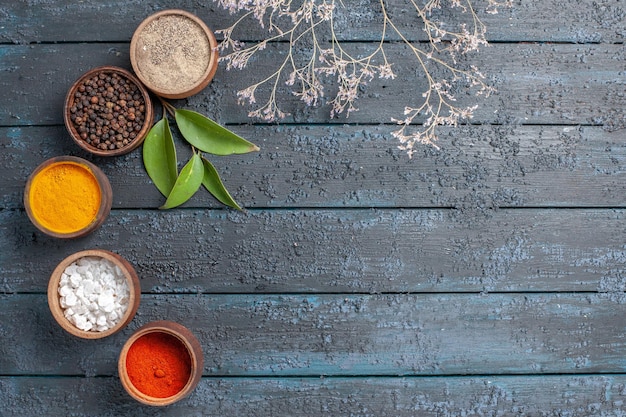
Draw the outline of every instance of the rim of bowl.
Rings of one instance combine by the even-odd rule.
[[[47,293],[48,302],[49,308],[54,318],[61,327],[69,333],[75,336],[85,339],[100,339],[111,335],[119,331],[127,325],[134,317],[139,306],[141,290],[139,280],[135,270],[129,262],[119,255],[110,251],[102,249],[88,249],[71,254],[62,260],[56,267],[50,276]],[[112,262],[121,269],[129,285],[130,290],[128,308],[117,324],[113,327],[105,331],[100,332],[96,331],[84,331],[78,328],[67,320],[63,314],[63,309],[60,305],[58,290],[60,280],[63,272],[71,263],[83,257],[98,257],[106,259]]]
[[[167,9],[155,13],[149,16],[141,22],[135,31],[131,39],[130,48],[130,59],[133,70],[137,76],[144,84],[147,88],[160,97],[171,99],[180,99],[189,97],[203,90],[212,80],[217,70],[218,64],[219,53],[217,48],[218,44],[213,31],[197,16],[184,10],[178,9]],[[194,22],[202,29],[206,36],[209,43],[210,53],[209,61],[206,69],[204,73],[194,85],[184,90],[178,91],[164,91],[151,85],[149,81],[140,71],[136,52],[138,39],[146,26],[161,17],[174,15],[188,18]]]
[[[188,396],[196,387],[202,375],[204,363],[203,355],[201,346],[198,340],[190,330],[181,324],[173,321],[165,320],[159,320],[145,324],[133,333],[128,339],[123,346],[118,361],[118,373],[122,384],[127,393],[136,400],[144,404],[154,406],[164,406],[172,404]],[[167,334],[174,337],[180,341],[187,350],[191,360],[191,371],[189,379],[183,388],[173,396],[162,398],[149,396],[135,387],[131,381],[126,369],[126,361],[128,352],[130,348],[138,339],[147,334],[159,332]]]
[[[116,156],[125,154],[131,152],[142,144],[152,126],[154,119],[154,112],[151,99],[148,91],[143,83],[129,71],[123,68],[115,66],[98,66],[82,74],[72,85],[66,95],[64,106],[64,122],[68,132],[76,144],[83,149],[93,154],[100,156]],[[111,150],[103,150],[90,145],[81,139],[79,134],[71,120],[70,108],[75,92],[82,83],[86,79],[103,72],[106,73],[116,73],[128,79],[137,86],[144,100],[145,110],[144,124],[134,140],[124,147]]]
[[[101,169],[91,162],[79,157],[71,156],[58,156],[46,160],[36,167],[29,176],[26,183],[23,202],[28,216],[35,227],[47,235],[57,238],[71,239],[84,236],[96,230],[106,219],[110,212],[112,204],[112,187],[107,177]],[[60,233],[49,229],[36,220],[30,204],[30,193],[33,180],[39,173],[48,167],[66,162],[79,164],[89,170],[96,180],[99,186],[101,194],[101,203],[97,213],[92,222],[82,229],[69,233]]]

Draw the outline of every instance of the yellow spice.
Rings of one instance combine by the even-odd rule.
[[[81,164],[70,162],[59,162],[48,167],[37,174],[32,180],[29,196],[29,201],[34,218],[47,229],[57,233],[73,233],[86,227],[96,218],[101,202],[101,191],[96,178],[89,168]]]

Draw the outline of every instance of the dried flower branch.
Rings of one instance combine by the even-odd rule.
[[[326,102],[331,106],[330,116],[349,115],[358,109],[356,105],[360,89],[375,78],[394,79],[396,74],[386,51],[392,35],[408,47],[427,80],[427,88],[422,95],[423,100],[416,105],[407,105],[401,118],[392,119],[400,128],[391,134],[400,141],[399,147],[412,156],[415,144],[427,144],[435,146],[437,126],[446,125],[456,126],[460,121],[470,119],[477,106],[461,107],[456,105],[453,90],[460,82],[479,95],[489,95],[493,90],[485,81],[485,76],[474,66],[463,68],[457,65],[457,58],[487,45],[486,28],[476,13],[472,0],[407,0],[403,5],[411,10],[423,25],[428,42],[414,42],[415,35],[398,26],[391,16],[392,1],[372,0],[378,5],[381,17],[380,39],[372,51],[364,56],[356,56],[347,50],[335,31],[337,12],[346,5],[337,0],[214,0],[222,7],[234,14],[241,14],[234,24],[216,32],[224,37],[219,46],[227,69],[243,69],[248,65],[250,58],[264,49],[269,42],[288,41],[290,47],[284,59],[278,63],[275,72],[262,80],[238,92],[239,104],[257,105],[256,93],[259,87],[266,84],[270,86],[270,92],[265,102],[248,114],[272,123],[289,115],[277,104],[277,91],[281,82],[292,88],[292,92],[308,106],[317,106],[325,96],[324,81],[333,79],[338,86],[334,96]],[[248,19],[253,19],[271,35],[267,38],[249,46],[233,38],[233,34],[239,26],[247,24]],[[470,17],[470,24],[459,24],[456,28],[435,19],[432,14],[443,7],[448,7]],[[497,13],[499,6],[508,5],[510,0],[484,0],[486,13]],[[294,51],[307,51],[308,58],[303,60],[296,59]],[[445,76],[437,78],[433,76],[435,68]],[[418,116],[423,122],[420,130],[416,124]],[[327,39],[330,32],[330,43],[321,43],[320,39]]]

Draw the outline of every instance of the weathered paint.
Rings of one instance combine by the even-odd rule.
[[[318,207],[323,208],[452,208],[459,221],[466,222],[487,218],[500,207],[620,207],[626,203],[626,148],[621,130],[610,132],[600,127],[573,128],[564,134],[562,126],[473,126],[442,130],[441,150],[426,150],[409,161],[397,148],[395,139],[387,137],[389,126],[359,127],[356,133],[353,126],[315,126],[311,127],[237,126],[232,130],[249,139],[264,138],[260,152],[230,158],[211,158],[223,176],[224,182],[235,198],[246,208]],[[0,138],[20,128],[21,137],[9,141],[9,151],[0,153],[0,190],[16,195],[5,207],[19,208],[22,204],[20,196],[26,178],[45,158],[62,154],[72,154],[91,159],[74,144],[63,127],[39,127],[0,128]],[[140,154],[132,153],[115,159],[97,161],[111,181],[114,191],[114,209],[152,209],[161,205],[164,200],[145,174]],[[222,207],[205,191],[196,194],[185,207],[216,208]],[[182,161],[189,157],[189,149],[177,138],[179,157]],[[292,136],[307,137],[306,145],[294,144]]]
[[[39,233],[21,210],[1,210],[0,227],[5,233],[3,257],[14,261],[0,265],[3,292],[43,292],[50,272],[62,258],[84,247],[102,247],[122,253],[140,273],[145,292],[273,293],[328,293],[532,291],[589,291],[620,292],[626,286],[624,275],[623,210],[609,209],[547,209],[499,210],[484,219],[472,217],[470,222],[448,210],[396,209],[332,210],[250,210],[244,213],[221,210],[113,210],[101,228],[83,239],[59,244]]]
[[[247,212],[226,210],[204,192],[178,210],[157,211],[162,199],[145,174],[139,152],[105,160],[85,154],[71,142],[62,124],[62,105],[67,88],[82,73],[98,64],[128,67],[128,42],[137,23],[156,10],[175,7],[195,12],[215,30],[236,18],[207,1],[97,1],[39,0],[35,2],[14,1],[0,6],[0,91],[0,307],[0,415],[169,416],[241,415],[461,416],[467,415],[618,416],[626,414],[625,279],[626,146],[624,142],[624,13],[620,0],[518,2],[496,15],[483,15],[492,46],[462,60],[477,65],[499,91],[487,100],[459,95],[459,105],[480,104],[472,125],[440,129],[440,149],[421,147],[410,161],[389,135],[406,101],[426,87],[405,50],[390,42],[389,51],[399,73],[394,83],[372,80],[351,118],[328,119],[328,107],[302,112],[295,96],[280,96],[294,116],[279,125],[248,124],[247,109],[237,105],[235,93],[285,53],[284,45],[270,45],[251,72],[219,72],[207,90],[178,104],[205,113],[261,146],[260,153],[213,159],[227,186]],[[70,337],[52,320],[44,296],[50,271],[68,254],[91,247],[103,247],[121,253],[138,269],[143,291],[139,313],[125,330],[102,341],[87,341]],[[42,235],[29,223],[21,201],[26,178],[43,159],[64,154],[83,156],[97,163],[110,178],[114,191],[113,211],[99,231],[82,239],[62,242]],[[164,318],[180,321],[196,332],[205,353],[204,378],[188,399],[164,409],[144,408],[126,396],[116,375],[116,363],[122,343],[141,323]],[[354,41],[349,47],[363,51],[376,39],[377,12],[369,0],[354,0],[338,25],[339,36]],[[264,32],[250,25],[243,37],[254,40]],[[404,28],[414,24],[409,15],[399,14],[397,23]],[[189,148],[178,142],[180,159],[189,157]],[[435,17],[452,18],[446,9]]]
[[[476,55],[472,62],[486,73],[499,75],[492,83],[498,92],[488,98],[461,94],[456,105],[462,108],[479,103],[471,122],[503,124],[513,121],[517,124],[613,125],[623,128],[625,122],[619,109],[623,108],[624,96],[615,92],[615,85],[620,82],[626,51],[621,44],[594,44],[587,47],[587,61],[583,66],[576,55],[580,53],[579,45],[557,44],[495,44]],[[52,47],[48,45],[3,45],[10,51],[2,60],[6,67],[19,66],[20,70],[6,72],[0,82],[6,100],[11,103],[13,114],[19,115],[19,119],[0,112],[0,125],[62,124],[62,99],[73,81],[93,66],[109,64],[129,68],[128,43],[101,43],[97,45],[80,43],[65,43]],[[388,46],[390,56],[397,63],[398,75],[396,81],[383,89],[383,80],[374,79],[367,88],[385,92],[374,96],[364,94],[358,101],[359,111],[351,113],[350,120],[343,118],[330,119],[328,105],[313,109],[300,116],[300,111],[285,121],[307,123],[312,121],[328,123],[388,124],[389,132],[397,126],[390,119],[402,117],[404,106],[414,102],[416,93],[427,90],[427,79],[416,77],[413,71],[415,63],[402,47],[392,43]],[[221,71],[216,76],[211,87],[199,93],[187,102],[191,110],[219,109],[218,122],[226,124],[244,124],[249,122],[248,109],[237,104],[236,90],[256,81],[256,72]],[[269,45],[255,64],[270,70],[286,51],[284,43]],[[286,92],[279,94],[278,100],[291,107],[302,106],[295,96]],[[259,87],[257,95],[267,95],[267,88]],[[502,60],[501,56],[517,56],[521,59]],[[370,44],[355,44],[366,51]],[[216,95],[214,88],[218,84],[222,91]],[[43,90],[35,80],[47,86]],[[27,105],[37,101],[37,106]]]
[[[0,316],[4,324],[2,335],[7,343],[2,346],[1,366],[7,374],[46,375],[114,375],[121,341],[140,325],[161,318],[181,322],[195,332],[205,351],[205,374],[215,376],[279,376],[424,375],[616,373],[626,373],[624,325],[621,319],[626,313],[626,296],[614,297],[607,294],[569,293],[537,294],[446,294],[322,295],[274,294],[251,295],[237,294],[198,294],[142,295],[142,302],[132,325],[120,334],[98,343],[98,354],[93,354],[93,344],[69,336],[49,316],[44,295],[7,295],[0,298]],[[19,317],[31,317],[27,324]]]

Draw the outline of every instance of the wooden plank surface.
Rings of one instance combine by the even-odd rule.
[[[176,8],[191,10],[201,18],[213,29],[227,28],[237,17],[215,6],[211,1],[177,0],[159,0],[148,2],[138,1],[110,0],[105,3],[94,0],[73,1],[69,0],[50,1],[46,0],[39,1],[36,7],[29,7],[27,0],[15,0],[2,5],[1,11],[4,22],[0,27],[0,41],[8,43],[64,42],[105,41],[128,41],[139,23],[147,16],[161,9]],[[488,28],[487,38],[491,41],[508,41],[571,42],[575,43],[594,42],[623,42],[626,36],[623,6],[621,0],[581,0],[577,1],[545,0],[541,2],[515,2],[511,8],[501,7],[498,14],[484,13],[488,1],[478,0],[473,2],[480,18]],[[379,8],[369,0],[352,0],[348,7],[340,9],[337,26],[338,33],[341,38],[378,40],[381,22]],[[407,0],[392,0],[386,2],[394,20],[401,29],[406,30],[417,39],[423,39],[424,35],[421,30],[415,30],[415,14],[405,13],[412,8]],[[445,7],[432,17],[450,24],[465,21],[467,17],[455,10]],[[266,34],[254,25],[247,25],[244,39],[261,39]],[[68,16],[73,18],[68,24]]]
[[[82,416],[117,417],[121,415],[178,417],[182,415],[191,417],[260,415],[281,417],[323,415],[398,417],[422,416],[427,417],[456,416],[514,416],[518,415],[531,416],[559,415],[564,416],[621,416],[625,400],[626,379],[620,375],[513,377],[377,378],[292,378],[288,379],[246,378],[203,378],[197,388],[187,400],[162,408],[128,404],[129,398],[115,378],[46,378],[27,377],[18,379],[0,378],[0,384],[8,409],[4,409],[6,417],[20,417],[25,412],[35,414],[43,406],[35,401],[43,397],[48,400],[44,407],[52,414],[62,415],[68,410],[67,403],[71,401],[73,414]]]
[[[463,107],[479,104],[472,123],[525,124],[605,125],[613,129],[624,127],[626,122],[623,72],[626,68],[626,50],[622,44],[544,44],[516,43],[512,44],[493,44],[459,65],[475,65],[490,77],[489,81],[498,91],[488,98],[460,94],[456,104]],[[15,126],[62,124],[63,99],[70,86],[81,74],[94,67],[107,64],[129,68],[128,43],[65,44],[1,45],[0,84],[5,99],[12,106],[0,109],[0,125]],[[330,109],[326,106],[308,109],[290,92],[279,90],[279,99],[291,114],[284,122],[313,123],[340,123],[391,124],[391,118],[401,118],[405,105],[409,105],[427,89],[427,81],[415,68],[416,63],[403,45],[389,44],[388,57],[394,62],[398,77],[392,81],[375,79],[365,88],[357,103],[359,110],[346,117],[329,118]],[[209,87],[179,105],[205,113],[225,124],[239,124],[252,122],[248,115],[250,108],[238,105],[236,92],[274,72],[284,56],[286,44],[269,45],[258,58],[253,71],[226,71],[222,65]],[[364,52],[371,49],[371,43],[352,43],[350,47]],[[261,104],[264,92],[262,87],[256,95]],[[328,96],[333,90],[330,79]],[[503,56],[516,58],[502,60]]]
[[[80,240],[61,243],[37,233],[23,212],[0,211],[0,231],[7,237],[0,247],[0,290],[6,292],[44,292],[51,272],[64,257],[83,248],[99,247],[118,252],[128,259],[138,271],[144,292],[275,293],[370,293],[520,291],[581,291],[620,292],[626,289],[624,271],[626,260],[624,210],[500,210],[487,217],[448,210],[256,210],[240,214],[220,210],[138,211],[115,210],[99,230]]]
[[[427,85],[405,48],[389,39],[388,52],[398,76],[393,83],[376,79],[360,92],[359,112],[330,120],[328,107],[305,109],[285,90],[279,98],[293,114],[280,125],[257,124],[236,101],[236,92],[273,69],[285,52],[285,44],[271,44],[250,71],[226,71],[223,64],[207,90],[177,104],[206,114],[262,147],[256,154],[213,159],[230,191],[247,211],[226,210],[204,191],[180,209],[158,211],[162,198],[144,173],[140,151],[110,160],[88,156],[71,143],[61,120],[65,92],[79,75],[97,65],[129,66],[128,43],[139,21],[159,9],[176,7],[192,11],[216,30],[236,19],[210,1],[22,0],[0,3],[0,295],[0,415],[161,416],[323,416],[626,416],[626,354],[624,316],[626,303],[625,136],[626,15],[622,0],[520,1],[494,15],[483,13],[487,0],[475,1],[492,45],[460,60],[462,66],[477,65],[498,92],[486,99],[460,94],[458,105],[480,105],[471,125],[440,129],[440,149],[421,147],[411,160],[396,147],[392,121]],[[137,316],[124,331],[100,341],[80,340],[65,334],[49,313],[45,294],[50,271],[68,254],[96,246],[120,253],[137,268],[143,292]],[[113,183],[113,212],[101,228],[85,238],[62,242],[42,235],[30,224],[23,209],[22,194],[27,176],[43,159],[64,154],[83,156],[100,166]],[[125,394],[117,376],[117,358],[124,341],[140,324],[166,318],[187,325],[199,338],[206,358],[203,379],[189,398],[167,408],[144,408]],[[378,39],[380,11],[368,0],[354,0],[338,21],[338,34],[356,54],[368,51]],[[389,0],[397,24],[417,43],[425,37],[407,10],[408,0]],[[446,7],[432,16],[455,26],[467,18]],[[252,41],[265,35],[259,28],[248,24],[241,37]],[[190,150],[179,142],[181,160]]]
[[[0,296],[3,342],[0,368],[9,375],[115,376],[117,371],[117,358],[124,340],[141,324],[166,317],[193,329],[203,347],[205,358],[204,374],[214,376],[311,376],[500,375],[606,373],[626,373],[623,317],[626,312],[626,296],[622,292],[602,294],[575,293],[569,294],[388,294],[374,295],[236,294],[232,295],[190,294],[144,295],[135,320],[123,332],[102,340],[84,340],[68,336],[51,318],[44,294]]]
[[[241,156],[209,157],[223,175],[224,182],[238,202],[246,208],[319,207],[360,207],[451,208],[484,212],[503,207],[620,207],[626,202],[626,146],[623,129],[611,132],[599,127],[555,126],[472,126],[441,130],[440,149],[421,148],[410,161],[397,147],[397,141],[390,137],[391,126],[233,126],[232,130],[261,146],[261,152]],[[46,158],[66,154],[78,155],[96,162],[103,170],[113,186],[113,208],[157,208],[164,200],[145,174],[140,151],[117,158],[94,158],[81,151],[71,140],[64,126],[0,128],[0,134],[8,140],[1,145],[5,152],[0,153],[0,187],[3,191],[2,203],[5,208],[21,208],[26,177]],[[187,202],[186,207],[221,207],[204,189]],[[191,151],[177,136],[179,160],[186,161]]]

